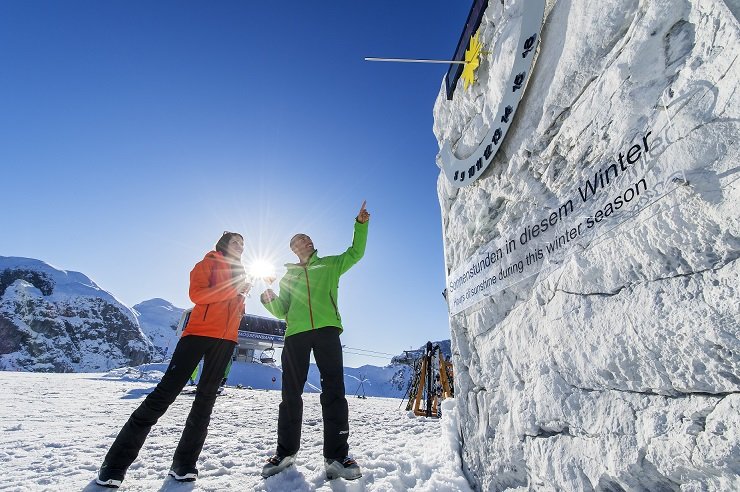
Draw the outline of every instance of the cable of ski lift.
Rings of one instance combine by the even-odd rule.
[[[360,356],[377,358],[382,359],[387,359],[390,357],[384,356],[375,355],[360,353],[354,352],[346,350],[342,351],[346,354],[356,355]]]
[[[342,345],[343,349],[359,351],[367,352],[385,355],[390,356],[394,356],[398,354],[391,354],[378,351],[371,350],[358,348],[348,347],[346,345]]]

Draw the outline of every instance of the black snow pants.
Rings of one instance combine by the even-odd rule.
[[[183,389],[200,360],[204,359],[202,374],[197,387],[196,394],[178,445],[173,458],[173,465],[195,466],[205,440],[212,410],[217,396],[217,391],[236,344],[232,341],[209,337],[189,335],[181,338],[175,349],[170,363],[161,381],[133,413],[121,430],[107,454],[104,463],[111,469],[126,470],[135,460],[151,428],[166,411]]]
[[[324,327],[286,337],[281,359],[282,365],[282,401],[279,406],[277,454],[283,456],[293,455],[299,450],[302,424],[303,406],[302,395],[309,368],[311,349],[320,372],[322,393],[320,397],[324,426],[324,442],[323,453],[325,458],[336,459],[344,459],[348,454],[348,405],[345,396],[342,349],[340,338],[340,329],[336,327]]]

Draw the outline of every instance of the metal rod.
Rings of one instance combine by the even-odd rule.
[[[452,64],[466,64],[465,61],[436,60],[434,59],[416,59],[394,58],[385,58],[365,57],[364,60],[367,61],[390,62],[422,63],[429,63]]]

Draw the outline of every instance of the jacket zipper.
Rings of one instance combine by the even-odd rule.
[[[329,295],[332,306],[333,305],[337,319],[339,320],[339,315],[337,306],[335,302],[331,293],[330,291],[329,294]]]
[[[203,319],[204,322],[206,319],[207,314],[210,304],[206,304],[206,308],[204,312]]]
[[[307,268],[305,265],[304,268],[306,280],[307,289],[308,301],[309,312],[311,323],[312,329],[315,329],[314,321],[312,311],[311,298],[309,281]]]
[[[232,300],[227,301],[227,317],[223,333],[219,338],[224,340],[229,328],[229,323],[232,316],[232,310],[233,312],[232,304]],[[210,304],[207,304],[205,312],[203,317],[203,321],[205,321],[206,317]],[[212,273],[211,284],[215,284],[216,282],[214,278],[213,271]],[[238,334],[237,337],[238,339]]]
[[[229,328],[229,323],[232,316],[232,301],[230,300],[227,305],[227,317],[224,330],[220,338],[220,339],[224,340]]]

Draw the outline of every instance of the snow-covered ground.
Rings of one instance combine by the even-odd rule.
[[[121,491],[223,491],[227,490],[262,491],[406,491],[471,491],[461,471],[454,399],[443,402],[444,415],[442,420],[415,417],[405,411],[399,399],[377,398],[348,398],[350,413],[350,451],[363,468],[363,477],[355,482],[325,481],[322,460],[322,419],[318,394],[304,394],[304,419],[301,449],[296,466],[266,480],[259,476],[262,464],[275,449],[277,408],[280,400],[279,391],[239,389],[231,387],[217,401],[205,446],[198,464],[200,476],[195,483],[181,484],[165,476],[193,397],[182,394],[152,430],[138,458],[129,470]],[[97,469],[118,431],[130,414],[153,388],[160,372],[116,371],[108,374],[56,374],[1,372],[0,439],[0,490],[24,491],[49,490],[105,490],[94,484]]]

